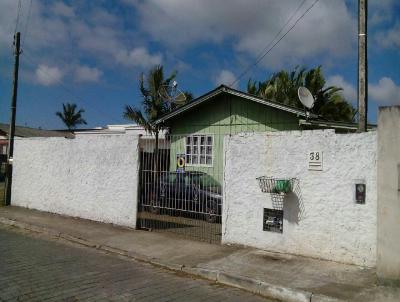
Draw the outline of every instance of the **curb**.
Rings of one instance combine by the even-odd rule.
[[[52,237],[59,238],[88,247],[97,249],[106,252],[129,258],[137,261],[146,263],[176,272],[182,272],[194,276],[199,277],[222,284],[240,288],[267,298],[288,302],[345,302],[343,300],[323,295],[317,294],[307,291],[274,285],[263,281],[234,274],[218,270],[211,270],[206,268],[196,267],[187,267],[183,265],[164,263],[160,262],[155,259],[147,257],[123,250],[104,245],[100,245],[85,239],[73,236],[68,234],[55,231],[46,228],[33,225],[6,218],[0,217],[0,224],[11,226],[26,230],[44,234]]]

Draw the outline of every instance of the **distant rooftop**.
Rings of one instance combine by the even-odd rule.
[[[54,130],[47,130],[22,126],[16,126],[15,129],[15,136],[20,137],[73,137],[72,133],[68,131]],[[0,123],[0,135],[7,136],[8,136],[9,128],[9,124]]]

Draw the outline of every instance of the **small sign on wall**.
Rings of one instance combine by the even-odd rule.
[[[356,203],[361,204],[365,204],[366,194],[366,185],[363,183],[358,183],[356,184],[355,185],[355,197]]]
[[[176,172],[179,173],[184,173],[185,171],[185,154],[177,154],[176,168]]]
[[[264,208],[263,225],[263,231],[269,231],[273,232],[282,233],[283,231],[283,210]]]
[[[323,169],[323,152],[321,151],[310,151],[308,154],[308,170],[318,171],[322,171]]]

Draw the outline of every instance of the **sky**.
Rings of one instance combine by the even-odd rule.
[[[16,30],[21,32],[23,52],[20,57],[20,69],[17,112],[17,124],[48,129],[60,129],[65,127],[54,112],[61,110],[63,103],[72,102],[85,109],[84,117],[88,123],[87,128],[112,124],[129,123],[123,116],[124,105],[139,105],[141,100],[138,84],[139,76],[155,65],[163,64],[166,76],[176,70],[179,89],[191,91],[196,98],[222,84],[229,85],[238,80],[232,87],[245,91],[249,79],[264,80],[281,69],[291,70],[297,66],[310,68],[321,65],[328,84],[343,87],[343,95],[350,102],[357,105],[357,22],[358,0],[319,0],[298,22],[293,28],[259,63],[243,76],[239,76],[271,42],[297,8],[303,4],[280,35],[284,34],[315,0],[120,0],[73,1],[21,0],[18,16],[19,0],[0,0],[0,122],[9,123],[13,67],[13,35]],[[378,106],[400,105],[400,2],[395,0],[369,0],[368,34],[369,122],[376,123]]]

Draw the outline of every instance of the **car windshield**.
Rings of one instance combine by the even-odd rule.
[[[161,178],[161,182],[166,183],[171,183],[171,184],[176,182],[177,178],[177,175],[174,171],[173,173],[169,172],[162,172]]]
[[[205,173],[200,172],[196,172],[194,173],[188,173],[186,177],[186,184],[197,184],[201,187],[214,192],[220,192],[220,186],[218,183],[212,176]]]
[[[198,185],[203,188],[206,188],[211,191],[218,193],[221,191],[220,186],[216,180],[211,176],[207,174],[202,172],[192,171],[180,173],[174,172],[163,172],[161,176],[161,182],[165,183],[176,184],[184,184],[190,186],[194,184]]]

